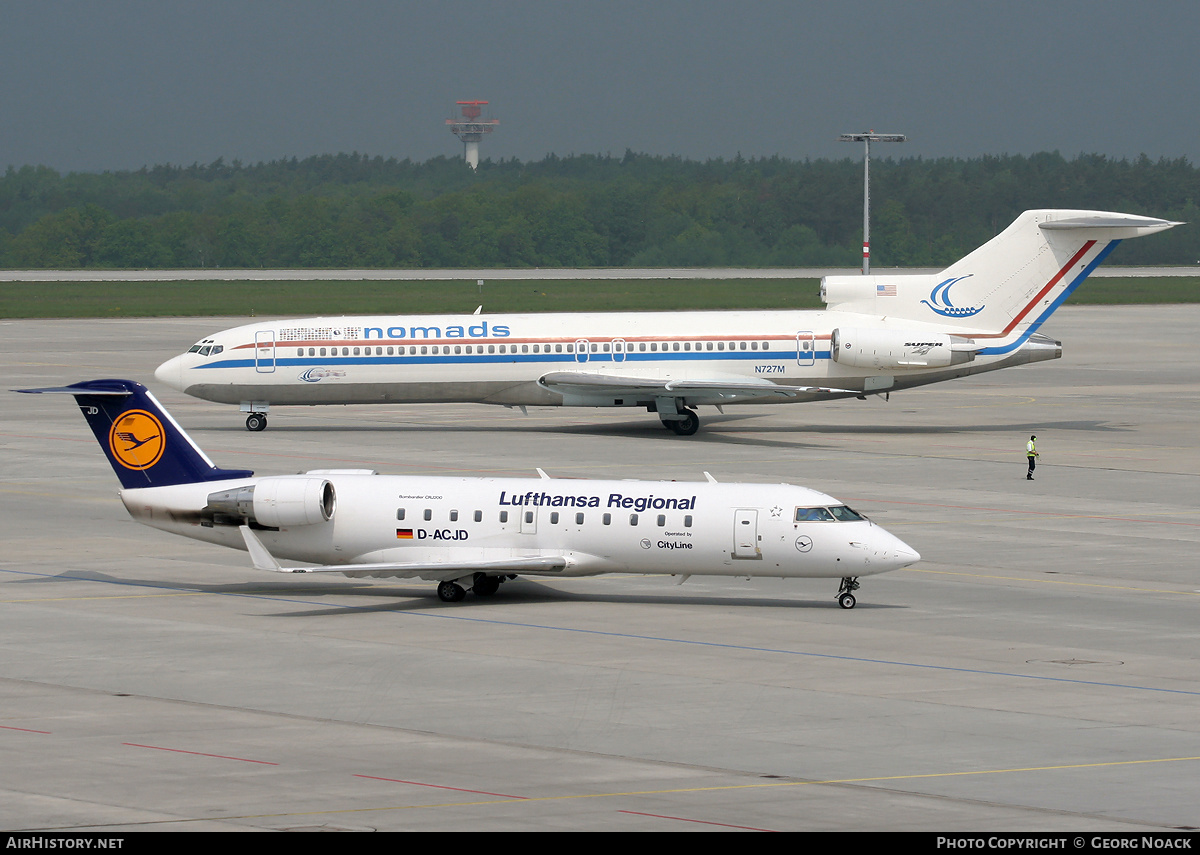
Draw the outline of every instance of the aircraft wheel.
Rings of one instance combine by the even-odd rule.
[[[461,601],[465,597],[466,591],[459,585],[455,582],[451,581],[440,582],[437,588],[437,596],[444,602],[452,603]]]
[[[500,578],[481,574],[475,578],[472,590],[475,595],[485,597],[494,595],[497,591],[500,585]]]
[[[265,430],[267,423],[267,418],[265,414],[259,413],[251,413],[246,420],[246,427],[248,431],[259,432]]]
[[[839,594],[838,601],[839,606],[844,609],[853,609],[856,604],[856,598],[850,593]]]
[[[672,430],[679,435],[684,436],[689,436],[693,435],[698,431],[699,425],[699,419],[696,413],[691,410],[684,410],[681,414],[684,419],[672,422]]]
[[[677,435],[686,436],[694,435],[698,431],[699,423],[699,419],[695,412],[688,410],[684,410],[681,414],[683,419],[675,420],[670,420],[662,419],[662,425]]]

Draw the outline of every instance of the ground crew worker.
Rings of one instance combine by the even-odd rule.
[[[1036,435],[1031,435],[1030,439],[1027,443],[1027,455],[1028,465],[1027,480],[1034,480],[1033,475],[1036,464],[1036,458],[1040,456],[1036,450]]]

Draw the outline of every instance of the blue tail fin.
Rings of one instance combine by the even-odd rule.
[[[130,489],[252,477],[252,471],[218,469],[143,385],[129,380],[108,379],[81,382],[64,387],[13,390],[26,393],[53,393],[73,395],[124,488]]]

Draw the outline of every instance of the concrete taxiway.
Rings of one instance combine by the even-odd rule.
[[[1043,331],[1064,341],[1064,359],[866,401],[705,411],[699,435],[677,438],[645,412],[570,409],[518,412],[475,405],[278,409],[266,433],[248,434],[236,409],[192,400],[156,384],[153,367],[209,332],[233,326],[239,319],[20,322],[0,324],[0,360],[7,389],[117,376],[145,381],[217,464],[269,473],[333,466],[418,474],[529,474],[536,465],[558,476],[694,479],[705,469],[721,480],[797,482],[841,497],[912,544],[926,559],[915,568],[864,580],[856,610],[836,607],[836,581],[621,578],[509,582],[494,599],[441,604],[430,583],[280,577],[251,570],[248,557],[135,525],[116,498],[117,482],[70,398],[6,395],[0,417],[0,827],[7,829],[382,829],[1148,831],[1200,826],[1200,433],[1200,306],[1061,309]],[[1034,432],[1042,454],[1035,482],[1025,481],[1024,442]]]

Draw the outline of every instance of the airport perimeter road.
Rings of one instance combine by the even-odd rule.
[[[207,333],[234,325],[236,319],[18,322],[0,325],[0,360],[7,389],[122,376],[146,382],[217,464],[275,474],[324,467],[367,467],[390,473],[528,474],[538,465],[553,475],[632,478],[790,481],[841,496],[916,547],[926,559],[914,569],[865,579],[854,611],[835,605],[836,581],[692,580],[681,586],[659,577],[509,582],[494,599],[441,604],[431,583],[274,576],[252,570],[246,556],[136,526],[116,498],[117,482],[70,398],[5,395],[0,412],[0,827],[7,829],[729,830],[1148,831],[1200,826],[1200,464],[1196,430],[1200,405],[1200,307],[1063,308],[1043,331],[1064,340],[1064,359],[867,401],[706,411],[697,437],[676,438],[645,412],[434,406],[277,410],[267,432],[248,434],[236,409],[195,401],[156,385],[152,368]],[[1024,443],[1035,432],[1042,455],[1036,482],[1025,481]]]

